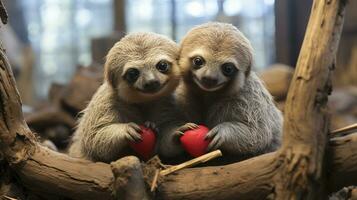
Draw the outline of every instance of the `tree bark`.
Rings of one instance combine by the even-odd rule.
[[[210,167],[189,169],[185,169],[175,174],[165,177],[163,184],[159,185],[158,195],[159,199],[168,199],[172,200],[181,199],[233,199],[237,198],[242,199],[264,199],[269,195],[275,195],[273,178],[279,174],[279,170],[283,163],[279,162],[279,152],[274,152],[229,165],[217,167]],[[330,185],[329,192],[335,192],[344,187],[357,184],[357,148],[357,133],[349,135],[331,139],[329,143],[331,144],[328,156],[328,164],[325,169],[329,169],[326,183]]]
[[[332,87],[330,78],[331,72],[334,68],[334,62],[343,24],[345,1],[337,0],[315,0],[313,4],[309,21],[301,51],[297,63],[296,68],[289,91],[285,107],[283,144],[278,153],[277,162],[281,163],[274,178],[274,182],[275,186],[274,191],[276,199],[315,199],[324,198],[325,187],[323,182],[324,174],[324,162],[325,150],[327,142],[328,126],[327,106],[326,105]]]
[[[52,195],[67,197],[74,199],[110,199],[114,198],[121,199],[145,199],[143,198],[133,198],[133,191],[129,192],[124,188],[132,187],[133,182],[137,183],[136,187],[138,191],[145,191],[145,187],[142,178],[142,174],[139,161],[131,158],[122,158],[115,162],[112,166],[102,163],[94,163],[90,161],[72,158],[64,154],[57,153],[39,145],[35,136],[28,127],[23,116],[20,98],[9,63],[2,49],[0,49],[0,160],[6,160],[17,175],[23,185],[32,192],[39,193],[43,196]],[[141,179],[142,183],[140,187],[139,183]],[[144,193],[139,197],[145,197]],[[117,169],[127,169],[123,171]],[[112,170],[114,171],[115,176],[113,175]],[[116,180],[125,180],[120,182]]]

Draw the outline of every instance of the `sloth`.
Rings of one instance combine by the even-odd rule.
[[[178,103],[188,123],[176,124],[172,126],[171,131],[162,136],[159,146],[159,154],[164,158],[172,158],[179,157],[184,152],[178,140],[187,130],[196,128],[198,124],[206,125],[210,130],[206,136],[210,141],[207,151],[221,149],[224,158],[230,157],[233,162],[276,150],[280,146],[282,129],[282,115],[275,105],[272,97],[266,89],[261,81],[253,71],[251,71],[253,52],[250,42],[237,28],[230,24],[210,22],[196,27],[187,33],[181,43],[179,61],[179,65],[183,74],[183,80],[175,92]]]
[[[171,40],[163,36],[152,33],[136,33],[127,35],[113,46],[106,57],[104,69],[104,82],[98,89],[87,106],[83,111],[77,128],[72,139],[72,144],[69,150],[70,156],[85,158],[94,161],[110,162],[127,155],[134,155],[133,151],[129,148],[128,143],[141,140],[141,128],[138,126],[144,124],[148,127],[157,130],[162,125],[170,123],[176,116],[167,114],[167,111],[173,110],[173,104],[174,100],[172,94],[179,82],[180,78],[180,72],[177,63],[179,49],[177,44]]]

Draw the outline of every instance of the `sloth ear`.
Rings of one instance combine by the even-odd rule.
[[[113,88],[117,88],[118,82],[118,74],[117,70],[113,69],[109,66],[106,64],[105,68],[105,72],[104,73],[105,79]]]
[[[252,66],[252,62],[251,60],[247,67],[247,70],[245,72],[245,77],[248,77],[250,74]]]
[[[248,65],[245,72],[245,76],[248,77],[251,71],[254,60],[253,57],[253,50],[251,49],[248,53],[247,55],[248,59]]]

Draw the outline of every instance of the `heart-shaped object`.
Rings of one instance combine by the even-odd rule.
[[[180,140],[183,147],[191,156],[196,157],[200,156],[206,153],[207,152],[207,148],[211,140],[205,140],[205,137],[209,130],[206,126],[201,125],[200,124],[198,128],[186,131],[183,136],[181,136]]]
[[[156,136],[153,130],[149,128],[142,126],[140,126],[142,132],[140,133],[142,138],[142,141],[136,142],[130,142],[129,144],[132,149],[144,159],[146,160],[150,158],[152,156],[155,146]]]

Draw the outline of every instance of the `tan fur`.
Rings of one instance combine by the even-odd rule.
[[[207,125],[210,130],[207,137],[212,139],[208,150],[221,149],[225,158],[235,161],[263,153],[272,151],[278,148],[281,140],[282,118],[281,112],[275,106],[271,96],[254,72],[251,71],[253,53],[252,48],[249,42],[239,30],[230,24],[220,23],[207,23],[194,28],[186,34],[181,44],[179,64],[183,72],[184,79],[176,91],[177,100],[183,111],[186,115],[186,122],[180,125],[190,122]],[[165,158],[174,158],[182,155],[183,151],[176,134],[172,131],[162,137],[159,147],[159,154]],[[223,84],[219,88],[211,91],[205,90],[199,85],[201,78],[207,76],[217,78],[218,82]],[[233,63],[238,70],[236,74],[232,77],[228,77],[224,76],[221,70],[222,64],[227,63]],[[193,68],[193,64],[192,59],[196,56],[201,56],[205,61],[204,66],[198,69]]]
[[[133,141],[138,135],[137,125],[141,125],[148,121],[155,123],[159,126],[162,122],[162,116],[156,113],[171,106],[172,99],[171,94],[176,87],[180,77],[179,69],[177,65],[178,49],[177,44],[165,37],[152,33],[138,33],[134,34],[129,34],[114,45],[107,55],[105,66],[105,81],[92,98],[86,109],[82,113],[83,115],[79,121],[78,127],[73,138],[73,143],[69,151],[70,156],[81,157],[96,161],[110,162],[119,158],[133,153],[128,146],[128,141]],[[140,76],[155,76],[162,83],[167,83],[158,92],[149,94],[136,90],[135,86],[140,86],[144,80],[140,77],[134,85],[130,85],[123,77],[126,69],[133,66],[139,68],[142,72]],[[164,74],[158,71],[155,67],[158,62],[163,59],[168,60],[171,64],[171,68],[168,73]]]
[[[183,39],[181,43],[179,64],[185,75],[190,70],[191,64],[189,59],[195,51],[202,51],[204,55],[210,57],[209,59],[217,63],[222,63],[228,60],[232,60],[238,62],[238,67],[248,75],[251,69],[253,53],[253,50],[248,40],[244,36],[237,28],[229,24],[221,23],[207,23],[196,27],[189,31]]]

